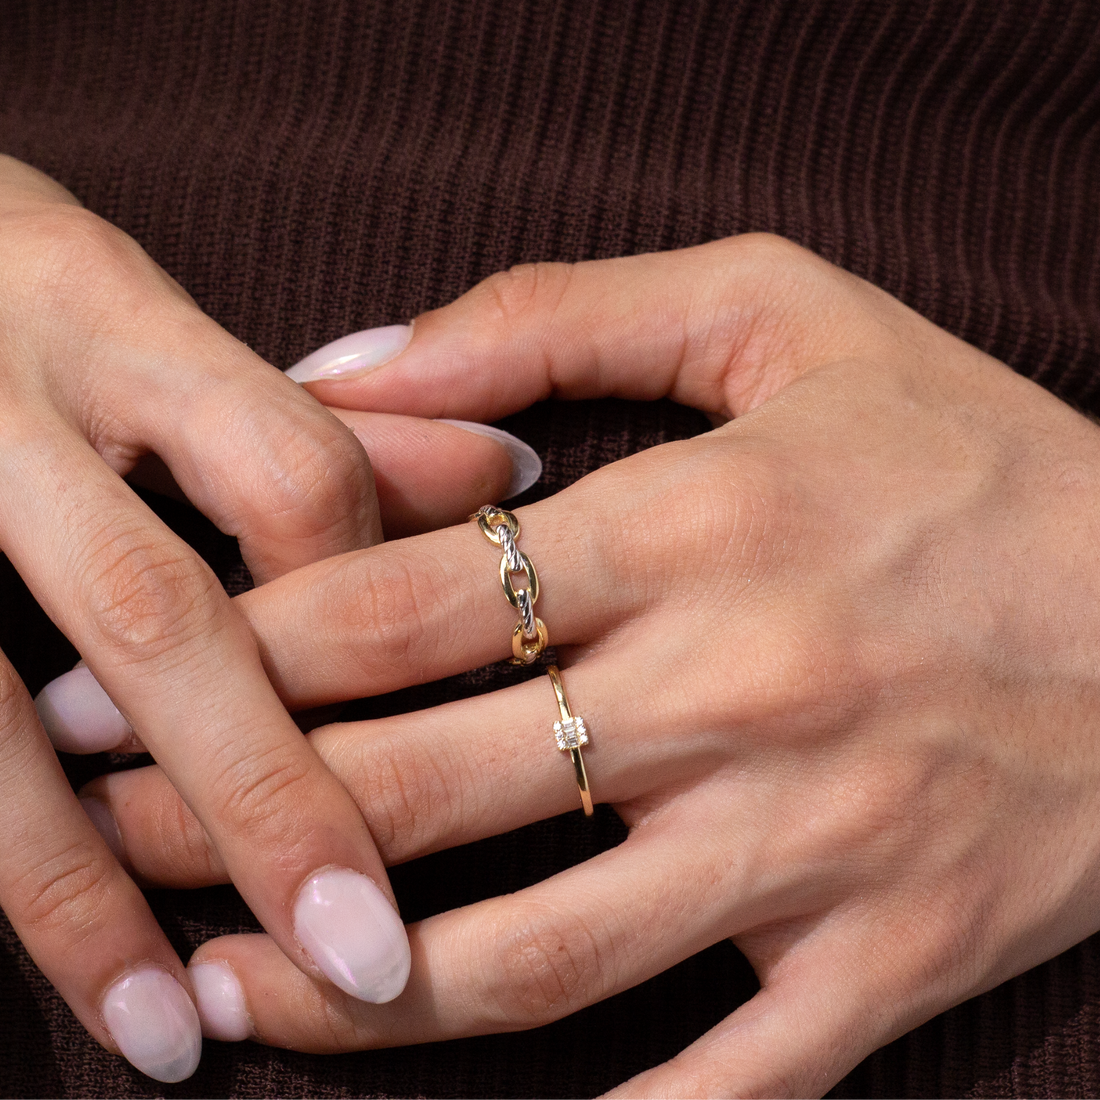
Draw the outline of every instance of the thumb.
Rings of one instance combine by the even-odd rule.
[[[811,365],[857,355],[866,330],[851,324],[851,305],[862,294],[886,296],[792,243],[766,234],[751,234],[678,251],[572,264],[544,263],[521,266],[488,278],[450,305],[416,318],[411,331],[393,326],[344,338],[301,363],[291,375],[326,405],[429,417],[494,420],[551,396],[573,399],[613,396],[639,400],[667,397],[717,416],[734,417],[767,398]]]

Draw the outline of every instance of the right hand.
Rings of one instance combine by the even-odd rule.
[[[352,433],[308,394],[224,331],[126,235],[88,212],[61,186],[18,161],[0,157],[0,546],[54,622],[62,629],[210,834],[233,880],[262,924],[296,965],[365,1000],[383,1002],[401,993],[408,971],[408,945],[381,860],[355,803],[303,738],[268,682],[252,632],[204,562],[150,512],[122,479],[144,455],[158,454],[189,498],[224,531],[238,537],[245,560],[259,583],[310,562],[377,543],[383,535],[369,460]],[[16,671],[0,653],[0,903],[33,958],[96,1039],[160,1081],[178,1081],[194,1071],[202,1044],[189,978],[139,892],[80,808]],[[401,525],[452,522],[486,492],[486,477],[461,485],[475,453],[499,488],[508,482],[508,456],[498,445],[446,427],[415,432],[384,431],[383,463],[420,473],[404,494],[423,500],[417,517],[398,516]]]

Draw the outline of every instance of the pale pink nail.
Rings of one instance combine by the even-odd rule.
[[[90,797],[84,797],[79,800],[82,807],[96,829],[120,863],[125,863],[125,852],[119,827],[115,818],[107,804],[98,798]]]
[[[196,1003],[204,1037],[230,1042],[242,1041],[253,1035],[241,984],[228,964],[211,961],[194,964],[188,967],[196,997]]]
[[[542,463],[537,453],[527,444],[513,435],[498,428],[481,423],[447,419],[437,421],[493,439],[501,444],[507,450],[512,461],[512,478],[502,499],[508,499],[517,495],[535,483],[542,474]]]
[[[40,719],[55,748],[72,753],[92,753],[112,750],[132,737],[132,729],[87,667],[80,666],[58,677],[46,685],[34,700]]]
[[[411,955],[405,928],[391,902],[373,881],[364,875],[345,869],[332,869],[316,874],[304,884],[294,906],[294,931],[300,942],[326,977],[341,989],[358,999],[374,1003],[385,1003],[397,997],[405,987],[410,972]]]
[[[339,379],[363,373],[381,366],[395,358],[408,344],[412,335],[412,325],[393,325],[366,330],[348,335],[321,347],[287,370],[285,376],[299,383],[328,379]]]
[[[188,994],[172,976],[160,968],[150,966],[132,973],[117,982],[108,991],[102,1004],[102,1015],[112,1037],[124,1055],[138,1070],[159,1081],[170,1083],[182,1081],[193,1074],[200,1060],[202,1038],[198,1014]]]

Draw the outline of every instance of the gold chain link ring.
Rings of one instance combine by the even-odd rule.
[[[468,518],[476,522],[485,538],[503,551],[500,564],[500,582],[509,604],[520,612],[520,618],[513,632],[511,641],[513,656],[510,660],[513,664],[529,665],[535,661],[548,644],[548,633],[544,621],[534,616],[533,607],[539,596],[538,574],[530,558],[516,548],[515,541],[520,532],[519,520],[513,513],[498,507],[487,505]],[[527,585],[517,590],[513,577],[526,576]]]

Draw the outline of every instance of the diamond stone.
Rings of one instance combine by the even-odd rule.
[[[560,750],[565,751],[587,745],[589,741],[583,718],[575,716],[568,719],[554,722],[553,728],[557,746]]]

